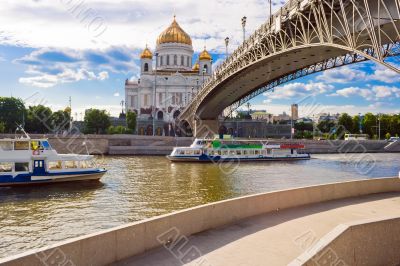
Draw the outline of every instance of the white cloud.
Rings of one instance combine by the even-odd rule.
[[[372,89],[365,89],[357,87],[350,87],[338,90],[335,93],[327,95],[330,96],[340,96],[348,98],[351,97],[356,96],[360,96],[364,98],[369,101],[375,100],[390,99],[391,97],[400,98],[400,89],[396,87],[384,86],[373,86]]]
[[[318,80],[329,83],[347,83],[366,79],[366,75],[364,71],[359,70],[355,67],[345,66],[341,66],[343,67],[340,67],[324,71],[323,73],[315,78]]]
[[[19,79],[19,82],[26,85],[42,88],[48,88],[56,86],[57,84],[68,83],[74,82],[82,80],[103,80],[109,77],[107,72],[101,72],[97,75],[93,72],[89,71],[85,69],[80,69],[76,71],[69,69],[65,69],[64,71],[58,74],[53,75],[49,74],[38,74],[37,76],[29,77],[23,77]]]
[[[296,83],[291,83],[275,88],[273,92],[267,92],[263,94],[270,99],[293,99],[306,96],[307,95],[314,95],[326,93],[334,89],[335,88],[331,85],[320,82],[316,83],[312,82],[306,83],[294,82]]]
[[[98,79],[102,81],[108,79],[109,77],[109,75],[107,71],[103,71],[98,74]]]
[[[400,89],[396,87],[382,86],[374,86],[372,90],[376,95],[377,98],[388,98],[393,96],[394,97],[399,98],[400,96]]]
[[[112,95],[115,97],[119,97],[120,95],[120,93],[118,92],[116,92]]]
[[[400,75],[394,71],[384,66],[380,65],[377,65],[375,69],[373,74],[371,75],[370,75],[369,79],[386,83],[395,83],[400,82]],[[393,65],[396,67],[400,68],[400,65]]]
[[[231,38],[230,50],[242,41],[241,19],[245,14],[248,18],[246,28],[249,34],[266,21],[268,14],[265,1],[253,0],[246,1],[214,0],[197,1],[193,0],[182,1],[162,0],[154,2],[146,0],[121,0],[111,1],[101,0],[43,1],[21,0],[17,1],[9,0],[3,0],[0,7],[0,23],[1,27],[0,36],[0,42],[15,45],[22,45],[34,47],[65,47],[77,49],[100,48],[123,45],[143,48],[146,42],[154,49],[157,36],[171,23],[173,14],[177,14],[177,20],[185,31],[192,36],[195,51],[202,50],[206,41],[208,49],[221,51],[225,50],[224,40],[227,36]],[[279,9],[283,2],[279,0],[274,0],[273,11]],[[90,18],[83,18],[81,14],[88,10],[92,11],[94,15]],[[73,5],[82,2],[78,9],[73,9]],[[97,23],[90,23],[97,17]]]
[[[357,87],[350,87],[342,89],[341,89],[332,94],[327,95],[330,96],[340,96],[348,98],[354,96],[360,96],[368,100],[372,100],[374,96],[374,93],[369,89],[364,89]]]

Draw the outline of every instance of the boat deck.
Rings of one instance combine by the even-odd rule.
[[[161,265],[165,266],[180,265],[222,266],[227,265],[235,266],[254,265],[286,265],[292,261],[309,247],[299,242],[299,238],[306,236],[310,238],[310,245],[318,240],[340,224],[374,218],[400,216],[400,192],[394,193],[384,193],[332,201],[304,206],[267,214],[243,220],[237,223],[197,234],[189,237],[189,242],[180,250],[174,250],[170,251],[164,248],[159,248],[114,264],[115,265]],[[203,255],[192,261],[186,257],[178,256],[191,247],[195,247]]]

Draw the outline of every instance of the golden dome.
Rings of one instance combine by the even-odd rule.
[[[212,58],[211,56],[206,49],[205,47],[204,50],[204,51],[200,53],[199,58],[199,60],[211,60]]]
[[[192,45],[192,41],[190,37],[179,25],[176,21],[175,17],[174,15],[174,19],[171,25],[165,30],[160,34],[157,40],[157,45],[165,43],[179,43],[183,44]]]
[[[148,48],[146,44],[146,48],[143,51],[140,56],[141,59],[152,59],[153,55],[151,51]]]
[[[193,67],[192,69],[193,71],[197,71],[198,72],[200,68],[199,64],[197,61],[196,63]]]

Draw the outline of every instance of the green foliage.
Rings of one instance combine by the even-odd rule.
[[[377,120],[376,116],[371,113],[366,113],[363,119],[364,133],[370,135],[368,136],[373,136],[377,131],[376,132],[377,126]]]
[[[52,131],[53,127],[53,121],[52,110],[49,108],[45,106],[41,105],[36,105],[38,106],[31,106],[28,108],[25,129],[27,132],[34,133],[40,133],[42,134],[47,133]]]
[[[61,132],[65,130],[68,130],[70,125],[71,119],[70,112],[60,110],[55,112],[52,114],[53,126],[52,132]]]
[[[320,121],[317,126],[319,130],[323,133],[331,133],[332,130],[336,129],[336,126],[334,121],[328,120],[322,120],[324,121]]]
[[[86,135],[87,134],[98,134],[105,133],[107,128],[109,128],[111,124],[109,116],[106,111],[107,110],[91,109],[87,109],[86,111],[85,109],[84,126]]]
[[[11,97],[0,97],[0,119],[4,124],[5,128],[5,132],[9,132],[10,133],[14,131],[18,125],[22,124],[26,116],[26,111],[25,106],[22,100],[17,98]]]
[[[385,136],[385,137],[387,140],[391,138],[391,134],[390,133],[386,133]]]
[[[344,139],[344,136],[346,133],[353,132],[353,120],[351,116],[346,113],[344,113],[340,115],[338,122],[338,128],[337,133],[340,139]]]
[[[5,123],[4,122],[0,122],[0,133],[5,133],[6,129]]]
[[[133,132],[135,132],[136,131],[137,117],[136,113],[131,111],[128,111],[126,117],[127,123],[127,127]]]
[[[111,126],[109,126],[107,130],[107,134],[131,134],[134,132],[130,129],[122,126],[115,126],[117,127]]]

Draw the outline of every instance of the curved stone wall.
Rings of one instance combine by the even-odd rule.
[[[27,252],[20,255],[0,260],[0,265],[49,265],[51,260],[51,265],[106,265],[147,251],[162,245],[169,241],[173,241],[176,236],[173,232],[177,230],[179,234],[187,236],[234,222],[249,217],[313,203],[377,193],[400,191],[400,180],[396,178],[381,178],[329,184],[278,191],[247,196],[213,203],[187,209],[114,228],[90,235],[77,238],[55,245]]]

